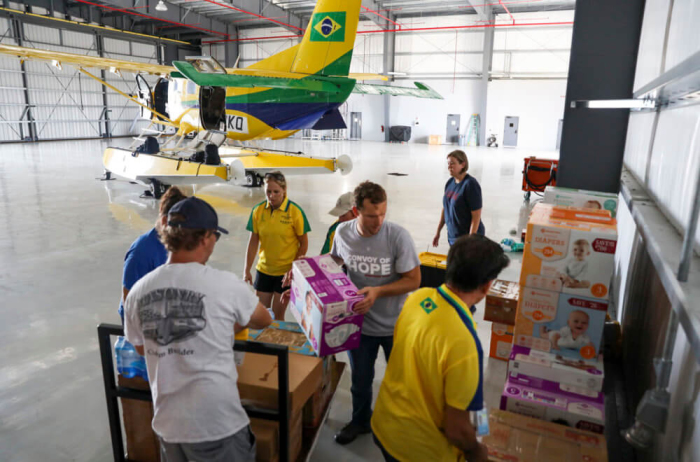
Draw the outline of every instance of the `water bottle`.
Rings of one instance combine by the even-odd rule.
[[[115,343],[115,353],[117,365],[117,370],[119,374],[126,378],[142,377],[144,380],[148,381],[147,369],[146,368],[145,358],[136,351],[133,345],[128,342],[125,338],[120,336]]]

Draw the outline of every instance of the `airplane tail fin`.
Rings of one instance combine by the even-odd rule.
[[[346,76],[349,72],[359,19],[361,0],[318,0],[292,66],[292,72],[308,74]]]
[[[249,68],[290,72],[313,75],[336,76],[348,76],[356,35],[359,19],[361,0],[318,0],[302,40],[300,44],[269,57],[251,66]]]

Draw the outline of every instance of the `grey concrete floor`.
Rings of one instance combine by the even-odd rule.
[[[102,174],[101,159],[105,141],[0,145],[0,460],[9,462],[40,461],[110,461],[111,450],[96,331],[98,322],[119,323],[118,311],[123,257],[132,240],[152,227],[158,211],[155,200],[139,198],[144,188],[122,180],[106,182],[95,180]],[[355,169],[348,176],[329,175],[289,177],[288,196],[303,207],[311,224],[310,252],[319,252],[333,217],[327,215],[339,195],[366,179],[385,185],[389,198],[388,219],[403,225],[412,233],[418,252],[428,251],[440,213],[442,193],[447,176],[445,156],[454,147],[368,142],[335,142],[286,140],[267,145],[322,156],[351,155]],[[520,187],[524,156],[558,157],[558,153],[507,149],[467,148],[471,174],[481,182],[484,199],[483,219],[489,237],[500,241],[517,224],[522,198]],[[241,274],[247,239],[245,228],[251,206],[265,199],[262,191],[227,185],[198,187],[196,193],[216,206],[222,223],[232,234],[221,239],[209,264]],[[345,373],[311,461],[379,460],[381,456],[368,435],[345,447],[337,446],[331,437],[351,416],[349,373]],[[491,407],[497,406],[506,371],[506,363],[491,359],[486,364],[486,400]],[[483,321],[483,303],[478,308],[479,334],[485,350],[489,351],[490,323]],[[514,255],[512,264],[501,277],[516,281],[520,268],[519,255]],[[386,365],[380,356],[374,385],[377,391]],[[445,235],[437,252],[447,252]],[[130,141],[122,139],[109,144],[126,145]],[[388,176],[395,171],[409,176]]]

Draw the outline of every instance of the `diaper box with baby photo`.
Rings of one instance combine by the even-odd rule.
[[[614,266],[614,255],[617,243],[617,235],[616,224],[594,223],[582,221],[556,219],[544,212],[542,208],[535,207],[528,224],[525,246],[523,256],[520,284],[524,286],[607,300],[609,296],[610,284]],[[554,214],[557,208],[552,208]]]
[[[598,360],[608,304],[600,300],[528,287],[522,287],[520,301],[517,314],[514,335],[514,344],[559,355],[565,358],[594,362]]]
[[[501,396],[500,409],[582,430],[602,434],[604,430],[605,420],[604,394],[551,381],[525,376],[509,376]]]
[[[510,355],[509,370],[509,375],[514,376],[522,375],[539,378],[551,381],[574,386],[598,392],[602,390],[604,378],[603,364],[602,360],[588,362],[565,357],[560,354],[541,351],[513,344]]]
[[[359,345],[364,315],[358,315],[353,310],[356,303],[364,299],[358,292],[357,288],[343,272],[341,267],[328,255],[304,258],[293,262],[293,276],[289,308],[306,335],[311,345],[320,357],[353,349]]]
[[[610,211],[612,218],[616,217],[618,202],[618,194],[581,190],[551,186],[545,187],[544,202],[557,205],[578,207]]]

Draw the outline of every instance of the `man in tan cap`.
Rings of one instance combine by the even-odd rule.
[[[329,214],[338,218],[336,222],[330,227],[323,247],[320,255],[328,254],[331,250],[336,229],[339,224],[353,219],[357,217],[357,215],[353,208],[354,200],[353,192],[346,192],[337,199],[336,205],[329,213]]]

